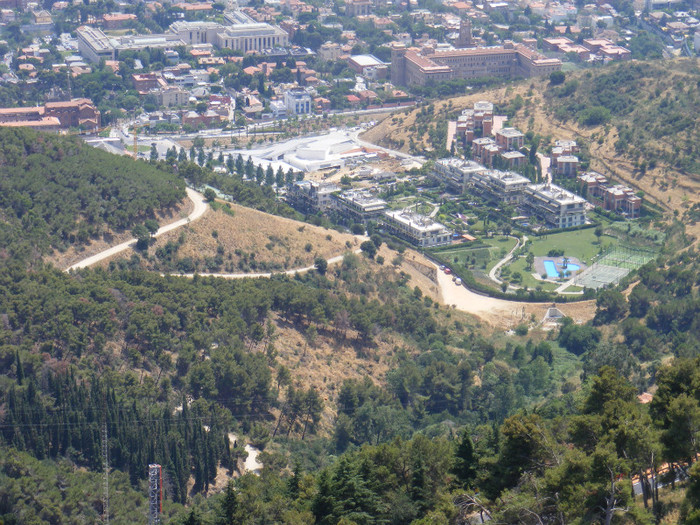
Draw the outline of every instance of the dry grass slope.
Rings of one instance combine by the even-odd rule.
[[[200,219],[183,228],[161,236],[149,250],[152,254],[170,242],[178,242],[182,235],[184,241],[177,251],[178,258],[190,258],[197,261],[212,259],[219,255],[223,257],[223,263],[218,271],[249,273],[285,270],[310,266],[318,255],[326,259],[343,254],[348,248],[348,242],[354,251],[358,243],[354,236],[276,216],[241,206],[231,204],[232,214],[211,210]],[[207,271],[202,266],[198,271]]]

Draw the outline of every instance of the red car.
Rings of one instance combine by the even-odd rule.
[[[445,268],[444,272],[446,273],[444,274],[449,274],[447,275],[451,274],[451,269],[449,268]]]

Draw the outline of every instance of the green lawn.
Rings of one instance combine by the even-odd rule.
[[[539,286],[546,291],[554,291],[559,285],[547,282],[539,281],[533,277],[531,271],[526,270],[526,262],[524,256],[506,266],[510,269],[511,275],[516,272],[520,272],[522,279],[520,283],[522,286],[526,286],[530,289],[533,289]],[[507,276],[503,275],[501,279],[510,280],[510,275]]]
[[[563,249],[565,256],[571,257],[575,257],[586,264],[591,264],[591,258],[599,252],[602,246],[603,249],[612,244],[617,240],[613,237],[603,234],[600,245],[594,233],[594,228],[560,233],[531,238],[532,242],[530,249],[535,256],[546,256],[549,251],[553,249]]]
[[[549,251],[555,249],[563,249],[566,256],[577,258],[589,266],[592,262],[593,256],[597,255],[601,247],[605,248],[614,242],[614,237],[603,236],[599,244],[593,228],[589,229],[565,232],[531,238],[532,242],[529,249],[536,256],[546,256]],[[525,258],[521,257],[507,266],[511,273],[518,272],[522,275],[521,285],[531,289],[539,286],[546,291],[553,291],[558,285],[537,280],[532,275],[532,271],[526,270]],[[510,276],[502,276],[506,280],[510,280]]]
[[[481,246],[472,247],[470,244],[464,244],[452,249],[440,252],[439,255],[450,264],[455,264],[456,257],[459,265],[464,265],[467,258],[470,260],[470,264],[478,268],[482,268],[486,265],[485,269],[486,273],[514,247],[516,242],[514,239],[506,237],[492,237],[478,240]],[[476,262],[471,262],[474,258]]]

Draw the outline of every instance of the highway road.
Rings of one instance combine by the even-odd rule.
[[[205,214],[209,207],[203,195],[187,187],[187,196],[194,204],[194,209],[187,217],[162,227],[153,235],[156,237],[185,225],[200,218]],[[136,239],[133,238],[127,241],[84,259],[70,266],[66,271],[89,267],[101,261],[128,249],[136,243]]]

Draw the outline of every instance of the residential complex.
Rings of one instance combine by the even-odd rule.
[[[431,247],[450,244],[451,240],[451,234],[446,227],[430,218],[406,209],[402,210],[386,211],[382,217],[384,226],[392,233],[401,238],[419,247]]]
[[[530,180],[514,172],[482,168],[477,170],[478,163],[451,158],[438,160],[435,164],[433,176],[455,188],[454,181],[459,180],[483,198],[497,203],[520,207],[543,220],[550,228],[565,228],[586,224],[586,200],[553,184],[532,184]]]
[[[475,191],[488,199],[490,198],[501,204],[518,205],[522,203],[524,199],[524,189],[530,184],[530,180],[523,176],[514,172],[495,170],[486,170],[479,172],[473,172],[470,181],[470,185]]]
[[[589,199],[595,204],[601,206],[603,209],[616,212],[630,219],[638,218],[641,210],[641,204],[642,200],[631,188],[621,185],[611,185],[605,177],[599,173],[591,171],[580,175],[577,178]]]
[[[586,223],[586,200],[575,194],[553,184],[544,183],[542,184],[533,184],[526,186],[525,191],[524,206],[547,224],[555,228],[568,228],[582,225]]]
[[[332,206],[333,202],[331,196],[335,193],[340,191],[340,187],[332,183],[324,183],[312,181],[297,181],[289,189],[286,195],[287,202],[294,208],[303,213],[312,213],[325,212]]]
[[[493,125],[493,112],[494,108],[493,103],[486,101],[479,101],[474,104],[473,109],[465,109],[458,118],[456,128],[456,133],[460,136],[465,137],[467,142],[471,142],[478,136],[487,136],[492,133]]]
[[[349,191],[333,194],[332,198],[335,211],[340,221],[346,224],[357,223],[367,224],[370,221],[378,221],[382,215],[387,206],[386,201],[380,199],[365,191]]]
[[[434,169],[431,173],[433,177],[444,183],[453,190],[462,193],[465,191],[474,174],[486,171],[485,167],[477,162],[464,160],[458,158],[438,159],[434,165]]]

